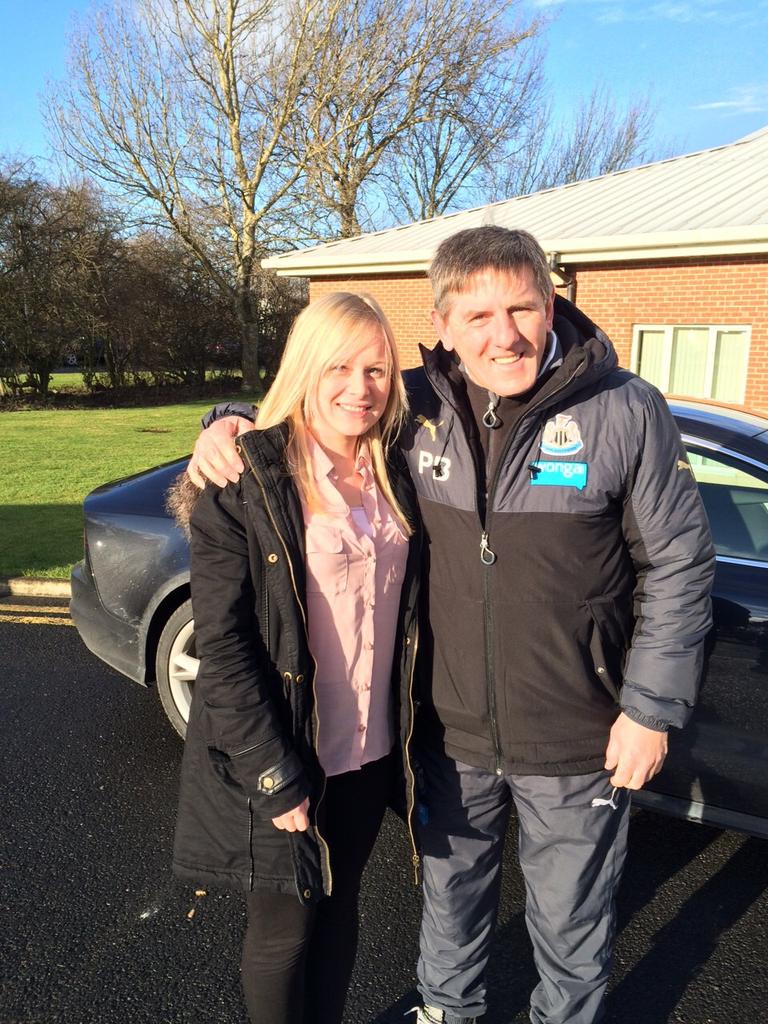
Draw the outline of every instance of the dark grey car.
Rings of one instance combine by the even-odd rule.
[[[718,556],[713,600],[715,621],[700,702],[690,726],[671,735],[670,753],[663,771],[635,801],[680,816],[768,837],[768,419],[704,404],[670,401],[709,515]],[[85,556],[72,573],[72,617],[86,645],[105,662],[143,685],[154,684],[171,724],[183,736],[197,665],[189,586],[189,553],[186,539],[164,509],[165,491],[188,462],[184,459],[96,489],[85,500]]]

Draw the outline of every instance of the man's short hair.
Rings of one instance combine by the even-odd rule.
[[[433,291],[435,307],[441,315],[445,315],[449,296],[466,290],[471,278],[482,271],[490,270],[502,273],[518,273],[526,267],[531,270],[535,284],[545,302],[549,300],[553,287],[546,255],[534,237],[524,230],[513,230],[498,226],[483,226],[460,231],[447,238],[439,245],[428,272]]]

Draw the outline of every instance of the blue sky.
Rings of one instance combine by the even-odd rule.
[[[588,93],[597,82],[606,85],[622,104],[647,95],[657,111],[656,134],[659,145],[679,154],[730,142],[768,124],[768,0],[662,0],[650,3],[633,0],[531,0],[531,7],[552,20],[547,31],[548,51],[545,65],[548,78],[565,107],[571,95]]]
[[[7,154],[19,153],[26,156],[43,157],[48,153],[40,108],[40,94],[44,91],[47,79],[61,79],[65,70],[66,35],[74,14],[88,9],[88,3],[61,0],[0,0],[0,153]]]
[[[648,3],[626,0],[524,0],[524,11],[551,19],[546,34],[545,68],[555,101],[555,113],[566,112],[573,101],[601,83],[623,104],[646,94],[655,106],[657,149],[667,155],[724,144],[768,124],[768,0],[664,0]],[[66,36],[74,17],[88,9],[87,0],[0,0],[0,154],[20,153],[42,159],[48,154],[39,101],[48,79],[60,79],[65,73]]]

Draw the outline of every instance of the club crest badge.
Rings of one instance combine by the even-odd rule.
[[[568,456],[577,453],[584,447],[578,423],[569,414],[557,414],[554,419],[548,420],[544,428],[541,449],[542,453],[552,456]]]

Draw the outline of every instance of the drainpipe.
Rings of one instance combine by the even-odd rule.
[[[553,252],[549,256],[548,264],[550,271],[556,275],[560,280],[561,285],[566,285],[566,297],[570,302],[574,302],[576,289],[576,281],[574,276],[568,273],[564,265],[560,263],[559,256],[561,254]]]

